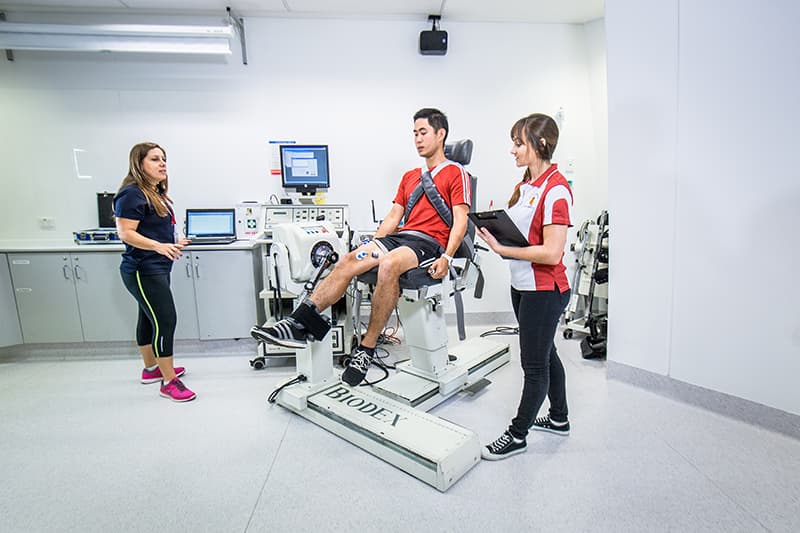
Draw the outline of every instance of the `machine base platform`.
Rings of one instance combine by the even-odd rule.
[[[510,361],[509,345],[485,339],[475,339],[467,343],[458,345],[449,350],[449,354],[456,357],[447,366],[446,370],[438,376],[430,375],[413,368],[409,362],[397,364],[398,372],[375,386],[376,391],[406,405],[427,411],[461,391],[469,390],[471,386],[484,379],[488,374]]]
[[[323,386],[312,389],[302,385],[287,387],[278,395],[277,402],[281,405],[408,473],[441,491],[445,491],[481,460],[480,444],[477,435],[470,430],[376,393],[368,387],[351,387],[335,380]]]

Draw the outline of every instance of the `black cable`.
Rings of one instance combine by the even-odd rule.
[[[480,334],[480,337],[483,337],[495,335],[519,335],[519,327],[499,326],[494,329],[495,330],[490,330]]]
[[[307,377],[303,374],[299,374],[298,376],[288,382],[285,383],[273,391],[268,398],[268,403],[275,403],[277,397],[281,390],[288,386],[307,381]]]
[[[389,368],[395,368],[384,364],[378,360],[374,360],[373,363],[375,366],[382,370],[384,374],[382,378],[378,379],[377,381],[372,382],[366,381],[366,377],[359,386],[373,386],[389,378]]]
[[[393,370],[397,368],[393,365],[383,362],[391,355],[389,351],[385,349],[380,347],[375,347],[375,356],[380,363],[382,365],[386,368]]]
[[[379,337],[379,345],[374,348],[374,355],[377,359],[382,360],[388,358],[390,354],[389,354],[388,350],[385,349],[381,347],[380,346],[381,342]]]

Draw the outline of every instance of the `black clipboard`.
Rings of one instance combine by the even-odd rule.
[[[489,211],[468,213],[469,218],[478,228],[487,228],[492,235],[497,239],[499,243],[506,246],[523,247],[530,246],[529,242],[521,233],[517,227],[512,221],[504,209]]]

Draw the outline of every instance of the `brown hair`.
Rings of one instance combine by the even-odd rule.
[[[538,157],[545,162],[549,162],[557,146],[559,131],[556,122],[548,115],[535,113],[518,120],[511,128],[510,136],[513,141],[520,140],[534,149]],[[513,206],[519,200],[520,194],[518,183],[508,203],[508,207]],[[533,179],[530,172],[530,168],[526,168],[523,178],[523,182],[527,182]]]
[[[155,211],[158,216],[165,217],[169,212],[165,202],[172,202],[167,193],[168,189],[168,178],[156,185],[155,189],[149,181],[143,169],[142,163],[149,152],[153,149],[157,148],[163,153],[166,161],[166,152],[160,145],[150,142],[136,144],[131,150],[129,156],[129,170],[127,175],[123,180],[118,191],[127,186],[133,184],[137,185],[144,195],[148,203]]]

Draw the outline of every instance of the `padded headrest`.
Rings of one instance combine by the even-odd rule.
[[[465,165],[470,164],[473,146],[473,142],[469,139],[462,139],[446,145],[444,151],[446,159]]]

